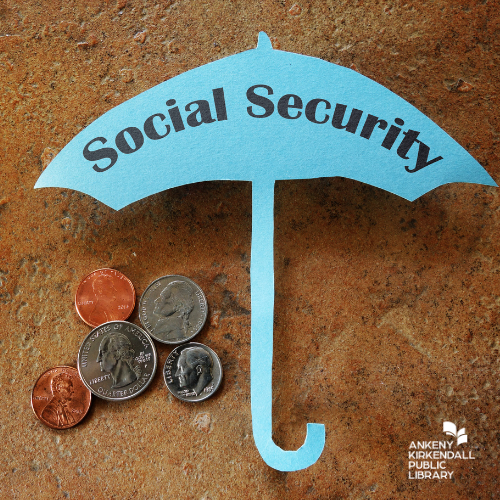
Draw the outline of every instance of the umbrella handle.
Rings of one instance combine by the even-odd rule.
[[[252,237],[251,262],[251,403],[253,434],[258,451],[269,466],[282,471],[293,471],[303,469],[315,463],[323,451],[325,440],[324,424],[307,424],[307,433],[305,443],[296,451],[284,451],[272,441],[272,371],[273,349],[274,291],[274,183],[253,181],[252,186]]]

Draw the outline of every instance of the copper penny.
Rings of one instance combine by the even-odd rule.
[[[90,326],[95,327],[110,321],[122,321],[127,319],[131,314],[135,306],[135,302],[136,294],[132,282],[123,274],[113,269],[104,268],[96,270],[84,278],[78,287],[75,298],[75,303],[76,309],[81,319]]]
[[[66,429],[74,426],[80,422],[88,412],[91,402],[91,393],[81,380],[77,369],[67,366],[57,366],[43,373],[36,382],[31,394],[31,405],[36,416],[42,423],[54,429]]]

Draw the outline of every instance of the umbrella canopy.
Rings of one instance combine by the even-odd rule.
[[[252,299],[251,383],[253,432],[256,444],[264,460],[275,469],[290,471],[304,468],[315,462],[323,450],[325,437],[323,425],[309,424],[305,444],[296,451],[284,451],[272,442],[272,368],[274,289],[273,259],[274,203],[274,182],[278,180],[341,176],[373,185],[412,200],[441,185],[452,182],[469,182],[496,186],[495,182],[474,158],[420,111],[384,87],[356,72],[316,58],[274,50],[267,35],[261,32],[257,48],[194,69],[156,86],[109,111],[78,134],[57,156],[38,179],[35,188],[50,187],[70,188],[86,193],[117,210],[152,194],[180,185],[209,180],[252,180],[252,248],[251,277]]]

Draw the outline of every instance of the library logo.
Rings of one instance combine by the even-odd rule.
[[[468,442],[467,434],[465,434],[465,428],[460,429],[458,432],[455,424],[451,422],[447,421],[443,423],[443,432],[447,435],[455,437],[457,440],[457,446],[463,443]]]
[[[446,420],[443,424],[443,433],[455,439],[440,441],[412,441],[409,447],[408,454],[408,461],[409,479],[452,479],[454,471],[450,470],[455,460],[476,460],[471,451],[459,450],[455,448],[460,445],[469,441],[464,427],[458,430],[455,424]]]

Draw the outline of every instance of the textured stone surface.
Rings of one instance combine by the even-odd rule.
[[[278,499],[475,499],[499,498],[499,309],[500,303],[499,190],[472,185],[446,185],[411,203],[372,187],[337,178],[276,184],[276,307],[274,385],[274,426],[276,443],[290,450],[302,445],[307,421],[326,424],[326,447],[318,463],[303,471],[282,474],[265,466],[252,441],[249,393],[251,184],[216,182],[180,187],[151,197],[117,212],[78,192],[54,189],[32,190],[37,178],[56,153],[85,126],[114,106],[181,72],[255,46],[259,29],[268,32],[275,48],[311,55],[352,68],[388,87],[424,112],[480,161],[496,180],[500,179],[499,64],[500,9],[494,0],[446,2],[306,2],[276,1],[150,2],[134,0],[23,1],[5,0],[0,5],[1,144],[0,195],[0,351],[1,417],[0,498]],[[34,381],[44,370],[59,364],[75,364],[78,349],[89,328],[79,320],[72,303],[80,278],[99,267],[115,267],[134,281],[138,295],[157,277],[172,272],[192,277],[207,292],[210,320],[196,340],[212,347],[222,358],[226,378],[218,395],[199,405],[185,404],[168,395],[159,370],[152,385],[141,397],[119,404],[96,400],[83,424],[63,432],[45,428],[31,413],[29,398]],[[454,481],[409,481],[406,457],[410,441],[441,440],[443,419],[466,427],[475,461],[453,461]],[[171,349],[158,345],[160,368]]]

